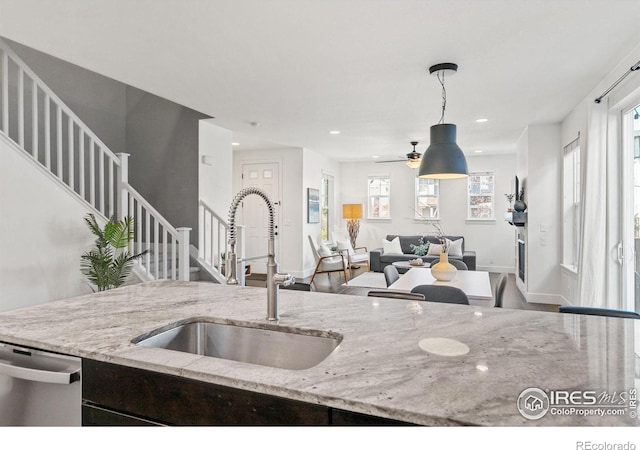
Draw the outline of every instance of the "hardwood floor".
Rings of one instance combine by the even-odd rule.
[[[326,292],[340,294],[361,295],[366,296],[370,288],[343,286],[344,278],[338,273],[331,274],[320,274],[315,277],[313,285],[313,290],[319,292]],[[545,311],[558,312],[558,305],[553,305],[527,303],[525,299],[516,286],[514,274],[508,274],[508,279],[503,302],[503,308]],[[498,273],[490,273],[491,284],[493,289],[496,281],[500,274]],[[365,272],[367,268],[365,267],[354,270],[354,278]],[[297,281],[303,283],[309,283],[312,277],[310,277]]]

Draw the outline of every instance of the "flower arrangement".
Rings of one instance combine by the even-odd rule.
[[[448,253],[449,248],[451,241],[449,241],[446,237],[445,231],[444,230],[442,226],[438,223],[433,222],[435,223],[431,223],[432,227],[436,230],[435,235],[439,242],[442,247],[442,252],[444,253]]]
[[[451,242],[447,238],[443,227],[439,223],[434,221],[426,218],[419,212],[415,210],[413,211],[424,221],[429,225],[431,225],[435,230],[434,234],[440,243],[442,247],[442,253],[448,253],[449,247]],[[428,248],[428,242],[427,244],[427,250]]]
[[[507,194],[505,194],[505,196],[507,199],[509,203],[508,211],[511,211],[512,209],[512,203],[515,196],[515,194],[511,193]]]
[[[429,242],[424,242],[424,237],[420,237],[418,245],[410,244],[410,246],[414,254],[418,256],[423,256],[427,254],[429,245]]]

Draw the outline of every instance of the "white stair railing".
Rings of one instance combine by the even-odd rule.
[[[0,38],[1,84],[0,94],[1,110],[0,130],[79,196],[106,217],[112,217],[118,209],[117,184],[116,180],[121,176],[119,159]]]
[[[224,270],[225,260],[222,255],[226,256],[228,249],[228,224],[218,215],[204,202],[200,199],[199,206],[199,232],[198,255],[199,260],[207,264],[221,274],[225,274]]]
[[[189,232],[191,228],[175,228],[154,209],[135,189],[125,182],[122,187],[127,196],[128,214],[134,219],[134,238],[129,252],[140,253],[147,248],[148,252],[139,261],[149,278],[156,279],[170,279],[189,280]]]
[[[49,175],[55,177],[106,219],[115,216],[124,217],[128,215],[134,219],[135,235],[131,250],[138,253],[145,249],[150,250],[139,261],[148,279],[172,279],[189,280],[189,228],[173,228],[128,182],[128,154],[115,155],[15,53],[0,37],[0,132],[14,142],[44,168]]]

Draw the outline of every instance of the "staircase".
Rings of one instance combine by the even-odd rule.
[[[9,142],[11,147],[30,156],[31,160],[47,175],[55,179],[65,187],[69,194],[78,197],[86,204],[87,213],[92,212],[103,224],[110,217],[132,217],[134,221],[134,238],[129,250],[137,253],[147,249],[147,253],[136,262],[133,272],[141,281],[162,279],[185,280],[200,280],[223,283],[221,254],[227,251],[227,224],[204,203],[200,201],[199,248],[190,246],[190,228],[175,228],[146,200],[129,183],[129,155],[125,153],[114,154],[28,66],[17,56],[4,40],[0,39],[0,136]]]

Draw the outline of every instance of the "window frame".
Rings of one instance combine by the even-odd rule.
[[[438,179],[433,179],[421,178],[417,175],[415,178],[415,186],[414,191],[415,197],[414,208],[414,220],[428,220],[435,221],[440,220],[439,207],[439,199],[440,189],[439,184],[440,184]],[[427,217],[420,213],[419,202],[419,198],[428,198],[430,197],[435,198],[435,214]],[[420,195],[420,189],[419,191],[420,184],[425,182],[434,185],[434,190],[435,194]]]
[[[391,220],[391,175],[369,175],[367,178],[367,220]],[[371,208],[373,198],[377,198],[379,203],[379,198],[387,198],[388,210],[388,216],[385,217],[375,216],[372,215],[372,206]],[[389,189],[386,195],[379,194],[373,195],[371,193],[371,183],[375,180],[388,180]]]
[[[331,238],[331,226],[333,221],[331,203],[331,183],[330,176],[323,174],[321,179],[320,198],[320,216],[321,238],[322,242],[327,243]]]
[[[496,177],[494,171],[478,171],[474,172],[470,172],[467,178],[467,206],[466,211],[467,221],[495,221],[495,185]],[[486,197],[491,196],[491,213],[490,217],[474,217],[471,215],[472,207],[471,201],[472,197]],[[492,189],[490,194],[486,193],[476,194],[471,194],[471,181],[473,177],[492,177],[491,183]]]
[[[581,231],[580,223],[581,209],[581,172],[580,149],[580,136],[562,148],[562,164],[562,190],[563,194],[562,205],[563,217],[562,221],[563,229],[563,243],[562,264],[577,272],[579,264]]]

